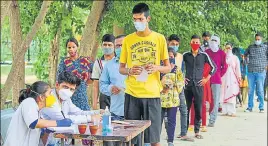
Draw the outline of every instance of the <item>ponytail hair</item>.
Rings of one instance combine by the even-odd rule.
[[[30,97],[36,99],[39,95],[43,94],[48,91],[48,90],[50,87],[48,83],[42,81],[38,81],[36,82],[31,85],[26,85],[26,89],[23,89],[20,91],[19,102],[20,103],[25,99]]]

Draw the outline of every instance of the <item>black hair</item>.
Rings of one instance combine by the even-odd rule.
[[[79,46],[78,42],[75,38],[71,37],[73,38],[69,38],[66,42],[66,48],[68,44],[70,42],[71,42],[75,43],[78,48]]]
[[[232,50],[232,53],[235,55],[240,56],[241,54],[240,53],[240,49],[238,47],[234,47]],[[227,45],[227,44],[226,43],[226,45]]]
[[[226,46],[227,45],[231,45],[229,46],[233,47],[233,44],[229,42],[228,42],[224,45]]]
[[[177,53],[172,47],[168,47],[168,52],[172,52],[174,56],[175,58],[177,54]]]
[[[200,39],[200,37],[199,36],[195,34],[195,35],[192,36],[191,39]]]
[[[208,32],[204,32],[202,35],[202,37],[211,37],[211,34]]]
[[[119,35],[114,38],[117,39],[122,38],[127,36],[124,34],[120,35]]]
[[[147,4],[143,3],[140,3],[138,4],[133,7],[132,14],[144,13],[144,15],[146,18],[151,15],[150,14],[149,6]]]
[[[78,86],[80,85],[81,81],[79,78],[72,73],[70,72],[64,71],[60,73],[58,77],[58,81],[56,81],[60,84],[64,82],[67,83]]]
[[[114,43],[115,42],[115,38],[114,35],[110,34],[105,34],[102,38],[102,42],[110,42]]]
[[[258,33],[255,34],[255,38],[258,36],[262,37],[262,34],[258,32]]]
[[[168,37],[168,41],[170,41],[174,40],[178,42],[180,42],[180,38],[175,34],[173,34]]]
[[[50,87],[48,83],[42,81],[38,81],[36,82],[31,85],[26,85],[27,88],[25,89],[23,89],[20,91],[19,102],[20,103],[25,99],[30,97],[35,99],[40,95],[45,94],[43,93],[47,92]]]

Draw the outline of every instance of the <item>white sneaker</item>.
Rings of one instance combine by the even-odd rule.
[[[172,142],[168,142],[168,146],[174,146],[174,144]]]
[[[248,108],[243,112],[249,113],[247,112],[252,112],[252,109],[248,109]]]

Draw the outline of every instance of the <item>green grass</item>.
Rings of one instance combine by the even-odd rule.
[[[1,76],[7,76],[9,73],[11,69],[11,65],[1,65]],[[25,76],[30,75],[35,75],[34,73],[34,69],[31,65],[31,68],[30,66],[26,66],[25,69]]]

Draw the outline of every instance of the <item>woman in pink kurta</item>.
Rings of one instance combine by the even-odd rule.
[[[240,95],[240,88],[239,84],[241,80],[240,63],[238,57],[232,53],[232,44],[228,43],[225,45],[226,51],[227,49],[226,58],[226,62],[228,66],[227,71],[222,78],[221,95],[221,103],[223,103],[222,107],[222,111],[224,115],[235,116],[236,110],[236,97],[239,93]]]

